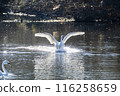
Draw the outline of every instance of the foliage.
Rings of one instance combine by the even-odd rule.
[[[75,21],[112,21],[120,21],[120,0],[1,0],[0,3],[1,4],[5,6],[1,7],[1,9],[0,11],[2,12],[5,10],[1,10],[4,9],[3,7],[7,7],[5,5],[9,6],[9,10],[12,10],[14,12],[21,12],[31,14],[35,14],[40,19],[47,19],[61,17],[65,17],[69,18],[73,17],[77,20]]]

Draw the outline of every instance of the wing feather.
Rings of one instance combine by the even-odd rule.
[[[56,44],[58,41],[49,33],[37,33],[36,32],[35,37],[43,37],[47,38],[51,45],[52,44]]]
[[[63,42],[66,43],[66,42],[70,37],[80,35],[84,35],[86,33],[84,32],[71,32],[69,33],[64,37]]]

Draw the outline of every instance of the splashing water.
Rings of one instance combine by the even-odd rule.
[[[25,49],[33,51],[39,51],[50,52],[54,53],[52,52],[56,52],[56,48],[55,47],[45,46],[28,46],[26,47],[18,47],[15,49]],[[81,48],[80,50],[75,48],[66,47],[63,49],[65,49],[67,53],[80,52],[80,51],[83,52],[83,50]]]

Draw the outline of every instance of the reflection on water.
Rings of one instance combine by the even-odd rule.
[[[49,54],[35,57],[35,73],[34,71],[35,75],[35,79],[50,79],[54,80],[53,79],[57,80],[64,79],[62,80],[67,79],[84,79],[84,69],[83,65],[84,65],[83,57],[82,55],[78,57],[79,56],[75,56],[77,55],[73,53],[71,54],[59,53],[55,53],[53,54]]]
[[[118,24],[98,24],[90,23],[92,24],[86,23],[87,24],[81,23],[65,23],[61,24],[57,23],[0,23],[0,67],[2,62],[2,61],[6,59],[11,62],[11,67],[7,66],[8,72],[12,73],[16,75],[15,78],[8,78],[11,79],[49,79],[47,80],[56,79],[89,79],[120,79],[120,48],[119,44],[120,40],[120,25]],[[68,51],[65,53],[56,53],[55,50],[54,46],[49,44],[48,40],[45,38],[38,38],[34,37],[34,34],[40,32],[50,32],[59,42],[61,34],[65,35],[70,32],[74,32],[75,31],[83,31],[85,32],[85,36],[78,36],[70,38],[66,43],[66,47],[64,48]]]

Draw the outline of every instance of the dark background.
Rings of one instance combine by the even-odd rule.
[[[71,18],[75,18],[76,21],[91,22],[119,22],[120,20],[120,0],[0,0],[0,14],[2,14],[4,12],[21,12],[29,14],[33,14],[37,16],[35,17],[38,19],[54,19],[58,17],[64,17]]]

